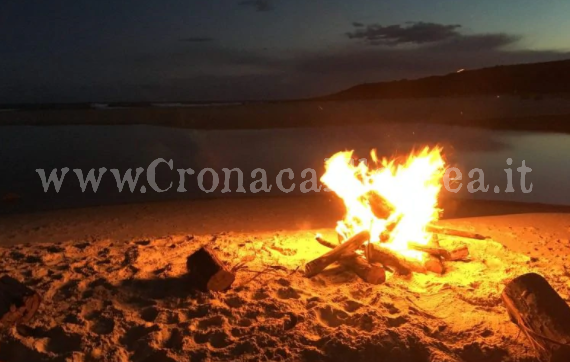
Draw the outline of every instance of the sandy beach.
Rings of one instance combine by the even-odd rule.
[[[450,262],[446,275],[416,274],[410,279],[390,274],[385,285],[370,285],[336,266],[309,280],[302,275],[302,264],[327,250],[314,241],[315,232],[333,239],[335,222],[342,214],[342,206],[333,197],[278,198],[189,201],[64,210],[42,213],[2,216],[0,223],[2,273],[11,275],[42,294],[43,303],[32,323],[3,331],[0,340],[0,361],[198,361],[202,360],[287,361],[534,361],[533,349],[515,325],[510,322],[499,296],[507,281],[532,270],[544,276],[567,302],[570,298],[570,273],[566,270],[570,230],[570,207],[474,201],[447,201],[443,206],[447,211],[441,224],[488,235],[490,240],[464,240],[470,247],[472,262]],[[237,267],[237,278],[232,288],[223,293],[193,291],[186,277],[186,257],[204,244],[213,248],[228,267]]]

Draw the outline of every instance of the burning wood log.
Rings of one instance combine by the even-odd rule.
[[[381,233],[379,237],[380,242],[384,243],[389,241],[390,239],[391,234],[393,231],[397,226],[401,220],[401,216],[399,217],[398,217],[394,220],[388,222],[385,228]]]
[[[432,225],[428,225],[425,231],[433,233],[460,237],[480,240],[484,240],[489,238],[480,234],[474,233],[468,231],[453,229]]]
[[[8,326],[20,323],[24,323],[30,320],[36,312],[41,302],[41,298],[39,294],[34,291],[10,276],[5,275],[0,278],[0,325]]]
[[[371,264],[357,254],[353,251],[342,255],[339,260],[339,263],[356,274],[365,281],[371,284],[380,284],[386,281],[385,269],[381,266],[376,264]],[[320,244],[333,250],[337,246],[331,242],[324,239],[318,234],[315,238]]]
[[[315,240],[320,244],[330,249],[333,249],[341,243],[335,244],[325,239],[319,234],[318,234],[315,236]]]
[[[322,271],[329,265],[339,260],[341,256],[355,251],[369,239],[370,235],[368,231],[363,231],[357,234],[356,234],[341,244],[338,245],[325,254],[309,262],[305,266],[305,274],[308,278],[316,275]]]
[[[502,294],[502,298],[512,322],[516,324],[524,333],[530,341],[541,361],[560,362],[570,360],[570,308],[560,296],[541,275],[530,273],[518,277],[508,283]]]
[[[386,278],[385,269],[381,266],[377,264],[371,264],[361,257],[356,255],[348,255],[344,254],[339,260],[339,263],[359,276],[363,280],[371,284],[380,284],[385,282]]]
[[[442,261],[439,257],[427,254],[425,257],[423,264],[426,270],[440,275],[444,274],[445,270],[445,267]]]
[[[210,249],[206,247],[202,247],[187,258],[187,269],[197,288],[202,290],[217,291],[222,291],[227,289],[231,286],[235,279],[235,274],[228,270]]]
[[[464,245],[457,248],[453,249],[449,251],[449,258],[445,260],[456,261],[466,261],[470,260],[470,256],[468,247]]]
[[[370,206],[370,209],[375,216],[379,219],[387,219],[392,214],[393,210],[393,206],[389,204],[387,200],[375,191],[369,191],[366,195],[368,202]]]
[[[407,275],[413,272],[426,273],[426,268],[418,261],[408,259],[387,248],[371,243],[367,245],[366,252],[368,260],[372,263],[379,263],[391,269],[394,269],[398,274]]]
[[[447,261],[452,261],[469,260],[469,251],[468,247],[464,245],[450,250],[437,246],[432,246],[409,242],[407,246],[411,249],[423,252],[433,256],[441,258]]]
[[[425,253],[428,254],[424,256],[423,263],[424,267],[429,271],[441,275],[445,272],[445,266],[443,262],[443,258],[438,255],[433,255],[429,253]],[[430,240],[428,243],[427,247],[431,247],[436,249],[440,248],[439,239],[438,234],[433,234]],[[412,249],[409,244],[414,244],[412,243],[408,243],[408,247]],[[421,245],[420,243],[416,245]]]

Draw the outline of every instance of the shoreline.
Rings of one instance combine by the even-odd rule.
[[[307,101],[272,103],[256,103],[227,106],[197,107],[167,107],[45,110],[17,110],[9,112],[0,112],[0,126],[60,126],[93,125],[147,125],[202,130],[248,130],[329,127],[353,125],[392,123],[421,123],[500,130],[570,133],[570,103],[563,100],[553,99],[538,101],[488,97],[481,98],[404,99],[375,101]]]

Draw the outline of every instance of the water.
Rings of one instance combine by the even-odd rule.
[[[385,156],[407,154],[412,148],[438,144],[443,145],[447,161],[463,172],[462,189],[456,196],[486,199],[570,205],[570,157],[570,135],[549,133],[532,133],[490,130],[408,123],[317,128],[228,131],[204,131],[146,126],[56,126],[46,127],[18,126],[2,127],[0,135],[0,194],[17,193],[22,199],[14,203],[1,202],[0,212],[5,213],[108,204],[196,198],[277,195],[300,195],[301,171],[307,168],[314,168],[320,178],[323,171],[324,159],[341,150],[354,149],[359,157],[367,157],[370,148],[378,148],[378,154]],[[54,168],[82,169],[84,174],[93,168],[119,169],[122,175],[127,168],[147,167],[157,157],[173,161],[174,171],[164,164],[157,167],[157,185],[165,189],[172,181],[173,187],[164,193],[151,190],[146,180],[146,173],[142,173],[133,194],[125,187],[122,193],[118,191],[114,177],[109,171],[104,175],[98,192],[94,193],[89,185],[85,193],[81,191],[76,175],[71,170],[66,176],[59,194],[52,188],[45,194],[36,169],[45,169],[48,174]],[[220,184],[214,192],[207,194],[198,188],[197,175],[203,168],[212,168],[220,177]],[[485,183],[490,185],[489,192],[467,193],[468,171],[477,167],[484,171]],[[251,173],[256,167],[266,170],[271,191],[252,194],[249,189],[252,180]],[[233,169],[239,167],[244,173],[245,194],[237,193],[237,178],[233,175],[230,184],[231,192],[222,193],[224,178],[223,168]],[[283,186],[289,188],[293,182],[296,186],[293,192],[285,194],[277,189],[276,178],[279,171],[290,167],[295,175],[293,181],[283,177]],[[520,185],[520,174],[515,170],[524,161],[533,171],[526,176],[527,187],[533,184],[532,193],[522,193]],[[179,185],[178,168],[192,168],[197,174],[186,176],[185,193],[176,192]],[[515,193],[505,193],[507,178],[504,168],[512,168]],[[207,189],[211,184],[211,176],[206,174],[204,183]],[[495,184],[500,186],[501,192],[493,193]],[[507,157],[513,160],[511,167],[506,164]],[[143,184],[147,192],[140,192]]]

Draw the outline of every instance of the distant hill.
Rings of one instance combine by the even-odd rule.
[[[526,96],[557,93],[570,93],[570,60],[540,63],[499,66],[474,70],[466,70],[441,76],[433,76],[412,80],[404,80],[362,84],[334,94],[318,98],[324,100],[384,99],[397,98],[413,98],[455,96],[507,94]]]

